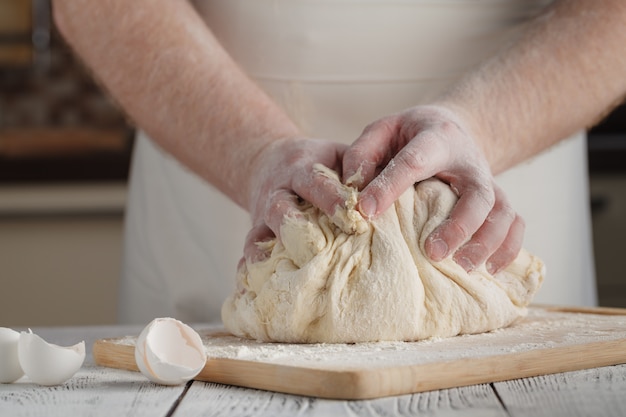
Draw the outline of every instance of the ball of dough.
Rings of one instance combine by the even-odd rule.
[[[422,339],[484,332],[507,326],[526,313],[526,308],[543,280],[544,266],[540,259],[523,250],[509,267],[496,275],[492,275],[482,266],[469,274],[450,258],[435,263],[425,255],[424,240],[448,215],[457,199],[449,186],[435,179],[421,182],[406,192],[389,210],[373,221],[367,223],[353,207],[330,218],[308,203],[301,205],[302,218],[287,218],[281,229],[282,242],[274,241],[267,243],[266,249],[271,251],[269,258],[261,262],[242,264],[237,273],[237,289],[225,302],[222,309],[223,322],[228,330],[238,336],[266,341],[297,343],[342,343],[376,341],[414,341]]]

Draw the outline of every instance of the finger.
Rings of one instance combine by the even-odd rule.
[[[433,176],[440,171],[446,162],[447,154],[445,148],[445,142],[428,132],[422,132],[401,149],[398,153],[387,165],[362,191],[359,198],[359,209],[366,218],[374,218],[388,209],[400,196],[404,191],[418,182]]]
[[[390,157],[389,150],[396,137],[398,127],[396,118],[386,118],[375,122],[367,126],[362,133],[346,151],[343,158],[343,180],[345,184],[361,189],[371,181],[377,174],[378,168],[386,163]]]
[[[481,186],[477,183],[465,189],[459,189],[460,196],[456,204],[450,214],[448,219],[435,229],[427,239],[425,243],[425,249],[429,257],[438,262],[453,253],[478,230],[491,211],[495,202],[494,192],[492,188]]]
[[[297,218],[302,218],[303,216],[299,207],[300,203],[298,198],[292,191],[284,189],[277,189],[269,197],[263,219],[268,227],[279,240],[280,238],[280,229],[286,217]]]
[[[245,266],[246,258],[246,251],[247,243],[248,243],[246,240],[244,247],[244,256],[241,257],[238,262],[237,267],[237,271],[239,271]]]
[[[269,256],[271,251],[258,243],[267,242],[275,238],[275,235],[268,226],[264,224],[260,224],[253,227],[247,234],[244,246],[244,257],[247,262],[254,263],[267,259]],[[242,267],[242,261],[239,262],[238,268]]]
[[[462,245],[454,255],[454,260],[466,270],[469,272],[481,265],[500,247],[505,240],[512,225],[515,220],[517,215],[508,202],[503,192],[497,186],[495,189],[496,202],[493,208],[478,231],[471,237],[470,241]]]
[[[261,243],[269,241],[275,238],[280,238],[280,228],[286,216],[290,216],[295,218],[302,216],[298,206],[298,197],[288,190],[280,189],[271,194],[262,213],[261,219],[255,219],[256,224],[249,232],[246,238],[244,249],[244,256],[247,261],[252,262],[257,262],[266,258],[269,254],[266,248]]]
[[[522,247],[525,228],[525,224],[521,216],[517,215],[511,226],[503,243],[489,258],[486,263],[487,269],[489,273],[494,274],[502,270],[515,260]]]
[[[337,209],[345,207],[346,195],[345,187],[340,182],[338,178],[323,171],[314,168],[308,175],[296,177],[293,182],[293,188],[296,193],[305,200],[317,207],[331,218]]]

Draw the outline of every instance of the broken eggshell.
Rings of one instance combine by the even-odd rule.
[[[24,374],[19,362],[18,351],[18,343],[20,335],[18,332],[8,328],[0,327],[0,383],[11,383],[16,381],[21,378]]]
[[[48,343],[29,329],[29,332],[21,332],[18,343],[18,350],[19,362],[26,376],[33,382],[37,384],[49,386],[62,384],[69,379],[79,370],[83,363],[85,358],[85,345],[84,341],[69,347],[63,347]]]
[[[157,318],[145,327],[138,337],[135,349],[135,358],[138,368],[147,378],[156,383],[167,385],[179,385],[192,379],[200,373],[206,362],[206,354],[200,335],[187,325],[173,318]]]

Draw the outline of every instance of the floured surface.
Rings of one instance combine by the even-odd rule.
[[[218,327],[199,329],[209,358],[223,358],[319,369],[346,370],[355,370],[419,365],[463,359],[482,358],[540,350],[579,346],[600,342],[626,340],[626,315],[588,314],[552,311],[541,308],[530,308],[528,316],[510,327],[476,335],[466,335],[440,339],[430,339],[418,342],[383,342],[348,344],[299,344],[267,343],[231,336]],[[115,343],[132,345],[135,338],[127,337],[115,341]],[[626,349],[622,355],[626,363]]]
[[[413,342],[384,342],[349,344],[300,344],[264,343],[232,336],[220,327],[196,327],[202,336],[209,359],[197,379],[206,381],[307,396],[341,399],[360,399],[375,398],[500,381],[626,363],[626,310],[616,309],[570,308],[570,312],[539,308],[531,308],[527,317],[511,327],[487,333]],[[96,340],[93,350],[96,363],[108,367],[137,370],[133,355],[136,337]]]

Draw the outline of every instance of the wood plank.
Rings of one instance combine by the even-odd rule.
[[[166,415],[184,391],[186,386],[169,387],[157,385],[148,381],[140,374],[127,371],[85,366],[71,379],[61,386],[47,387],[40,386],[30,383],[26,377],[14,384],[0,384],[0,415],[16,417],[45,416],[49,417],[86,416],[145,416],[150,417]]]
[[[323,398],[354,399],[367,399],[479,384],[622,363],[626,363],[626,316],[622,315],[568,313],[537,309],[525,320],[509,328],[489,333],[412,343],[393,342],[389,343],[344,345],[309,345],[265,344],[237,338],[214,330],[204,335],[205,348],[211,358],[199,376],[199,380]],[[98,364],[126,369],[136,369],[134,362],[134,338],[123,340],[100,340],[94,346],[94,357]]]
[[[32,46],[28,45],[15,44],[11,45],[4,44],[0,44],[0,65],[5,67],[18,66],[26,66],[31,64],[33,60],[33,50]]]
[[[297,396],[195,381],[190,388],[176,412],[186,417],[205,416],[219,416],[226,415],[234,417],[256,415],[264,415],[278,417],[287,417],[298,416],[302,417],[349,416],[403,416],[426,415],[434,417],[441,416],[452,417],[456,416],[471,417],[504,417],[508,415],[489,385],[481,385],[369,400],[342,401]]]
[[[583,417],[589,416],[602,417],[626,416],[626,365],[619,365],[573,372],[561,373],[493,384],[511,416],[516,417],[532,416],[537,417],[557,417],[561,416],[574,417],[578,416]]]
[[[87,127],[67,127],[45,128],[32,127],[30,128],[5,128],[0,131],[0,157],[11,158],[22,158],[45,157],[80,155],[101,152],[123,152],[129,145],[128,133],[122,129],[102,129]]]
[[[559,312],[579,313],[586,314],[591,314],[614,315],[626,315],[626,308],[608,307],[595,307],[573,306],[564,306],[542,305],[537,304],[532,307],[540,308],[544,309],[548,311]]]

